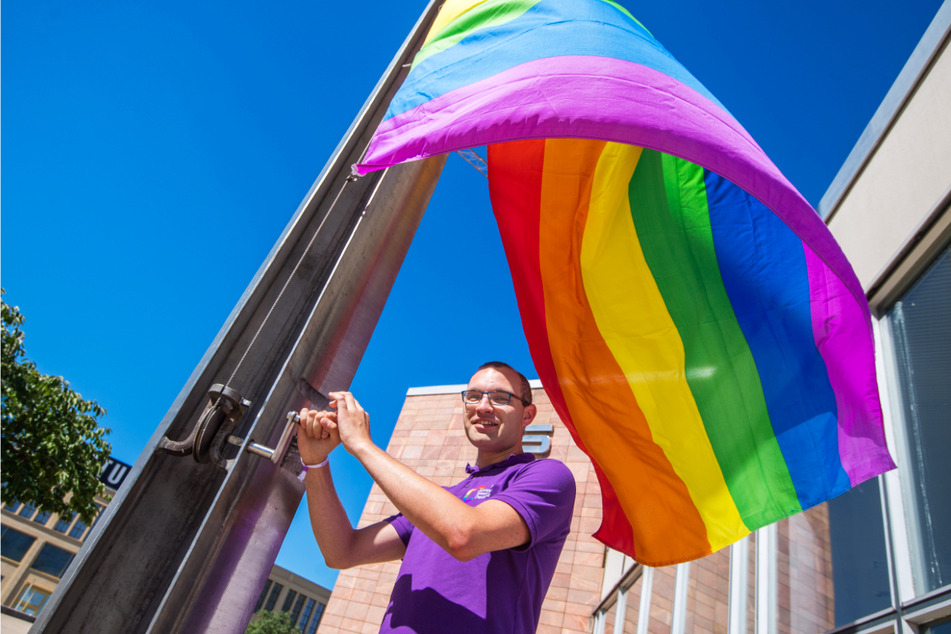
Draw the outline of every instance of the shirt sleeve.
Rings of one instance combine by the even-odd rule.
[[[414,526],[401,514],[397,514],[384,519],[384,521],[389,522],[396,530],[400,538],[404,545],[408,545],[411,536],[414,530]]]
[[[529,548],[538,543],[562,537],[569,532],[576,491],[575,481],[572,473],[562,462],[552,459],[540,459],[527,464],[525,469],[512,479],[503,491],[495,495],[491,499],[502,501],[513,507],[525,521],[531,534],[531,541],[523,548]]]

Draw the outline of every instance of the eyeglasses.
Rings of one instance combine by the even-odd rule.
[[[468,404],[479,404],[482,400],[483,396],[487,396],[491,405],[508,405],[513,397],[525,405],[529,404],[525,400],[510,392],[497,390],[493,391],[485,391],[470,389],[461,391],[463,401]]]

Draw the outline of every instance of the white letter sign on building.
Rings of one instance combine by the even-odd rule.
[[[534,454],[539,457],[544,457],[548,456],[551,450],[551,436],[553,432],[553,424],[533,424],[525,427],[525,434],[523,437],[523,451]]]

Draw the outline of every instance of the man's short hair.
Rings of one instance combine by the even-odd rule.
[[[490,361],[479,366],[477,372],[487,368],[502,369],[507,369],[512,371],[519,377],[521,384],[521,398],[524,404],[527,405],[532,403],[532,390],[529,381],[524,375],[507,363],[499,361]]]

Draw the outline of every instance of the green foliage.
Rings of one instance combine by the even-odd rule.
[[[267,610],[259,610],[252,618],[246,630],[246,634],[300,634],[301,630],[297,627],[291,625],[290,615],[286,612],[274,612]]]
[[[23,317],[16,306],[10,306],[0,300],[2,307],[2,467],[3,497],[5,501],[31,502],[41,509],[54,513],[66,514],[75,511],[89,524],[96,515],[95,496],[103,487],[98,478],[112,448],[104,438],[109,430],[98,425],[96,418],[106,413],[95,401],[84,401],[63,378],[41,374],[33,362],[26,359],[21,328]]]

